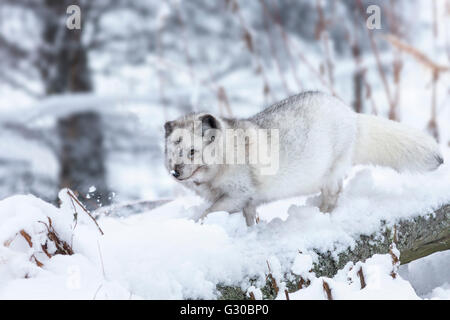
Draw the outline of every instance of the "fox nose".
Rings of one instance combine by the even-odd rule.
[[[171,174],[176,178],[178,178],[180,176],[180,172],[177,170],[175,169],[171,171]]]

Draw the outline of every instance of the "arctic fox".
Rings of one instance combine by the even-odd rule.
[[[334,210],[345,177],[352,165],[361,164],[371,164],[391,167],[399,171],[426,172],[437,168],[444,162],[437,144],[430,136],[396,122],[369,115],[357,114],[335,97],[319,92],[302,92],[273,105],[252,117],[240,120],[216,117],[207,113],[193,113],[165,123],[165,164],[168,170],[175,179],[211,203],[210,207],[202,215],[201,220],[211,212],[224,211],[231,213],[242,211],[249,226],[254,224],[256,215],[256,207],[263,203],[293,196],[306,195],[321,192],[320,209],[323,213]],[[224,136],[226,130],[238,130],[237,137],[245,135],[244,130],[277,130],[278,170],[272,174],[262,174],[259,165],[247,161],[243,164],[225,163],[213,163],[205,161],[205,149],[213,148],[218,155],[236,151],[236,145],[226,147],[222,139],[217,139],[220,135]],[[250,150],[250,139],[240,139],[246,151]],[[184,130],[195,139],[201,139],[200,143],[194,144],[191,138],[179,133]]]

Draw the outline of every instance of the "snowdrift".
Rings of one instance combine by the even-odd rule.
[[[193,221],[206,205],[196,196],[182,197],[149,211],[127,217],[102,216],[97,220],[99,227],[63,189],[60,193],[61,207],[57,208],[31,195],[13,196],[0,202],[0,299],[212,299],[220,297],[218,286],[232,286],[241,288],[249,298],[259,299],[267,296],[262,289],[268,280],[275,284],[277,299],[396,299],[419,299],[410,283],[397,274],[398,265],[392,255],[375,255],[364,262],[349,263],[332,278],[318,277],[311,270],[317,259],[317,252],[330,252],[335,255],[354,245],[356,235],[374,233],[383,224],[391,227],[399,220],[425,214],[450,202],[450,182],[449,165],[445,166],[427,176],[400,174],[388,169],[376,168],[356,168],[348,180],[336,211],[331,214],[322,214],[314,205],[315,198],[297,198],[274,202],[258,208],[260,223],[248,229],[242,215],[223,212],[212,213],[202,224]],[[287,287],[286,274],[301,277],[304,285],[300,290]],[[448,284],[442,284],[429,298],[448,298]]]

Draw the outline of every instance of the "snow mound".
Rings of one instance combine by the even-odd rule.
[[[419,299],[410,283],[397,275],[394,279],[391,274],[393,270],[392,260],[389,254],[383,255],[375,255],[369,259],[364,263],[359,262],[355,264],[350,262],[342,269],[332,279],[323,277],[317,278],[313,276],[307,277],[311,282],[309,286],[288,295],[291,300],[305,299],[338,299],[359,300],[363,299],[367,300],[414,299]],[[329,287],[330,298],[324,288],[324,283]],[[284,293],[278,295],[277,299],[285,299]]]
[[[312,249],[337,253],[354,244],[354,236],[362,233],[369,234],[379,229],[381,219],[390,226],[400,219],[425,214],[450,201],[450,183],[448,166],[444,166],[437,171],[426,175],[401,175],[391,170],[378,168],[356,168],[348,180],[337,209],[331,215],[322,213],[312,205],[314,198],[297,198],[274,202],[258,208],[260,223],[248,229],[242,214],[211,213],[202,224],[194,221],[206,206],[200,198],[192,196],[183,197],[147,212],[127,217],[103,216],[97,220],[101,230],[65,190],[60,191],[61,207],[57,208],[32,196],[16,196],[0,201],[0,298],[79,299],[156,299],[217,298],[216,284],[236,285],[261,298],[260,288],[265,284],[265,278],[269,271],[279,284],[281,295],[277,298],[284,298],[282,274],[292,271],[310,281],[310,287],[291,294],[291,299],[324,299],[323,281],[327,281],[334,299],[419,298],[410,284],[399,275],[394,279],[390,276],[393,268],[390,256],[374,256],[363,264],[358,263],[351,269],[349,264],[332,279],[318,278],[309,272],[317,256]],[[428,298],[446,298],[448,293],[447,287],[437,288]],[[366,286],[362,291],[357,272],[361,267],[365,276]],[[54,240],[49,228],[57,235],[58,241]],[[257,282],[249,281],[256,276]]]

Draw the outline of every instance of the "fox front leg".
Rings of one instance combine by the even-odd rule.
[[[245,217],[247,226],[249,226],[249,227],[255,224],[256,218],[256,207],[253,205],[248,205],[244,207],[243,211],[244,217]]]
[[[245,201],[230,197],[226,195],[223,195],[218,199],[207,209],[205,211],[201,216],[199,219],[201,221],[205,219],[207,215],[213,212],[221,211],[225,211],[231,213],[237,212],[243,210],[244,205]]]

